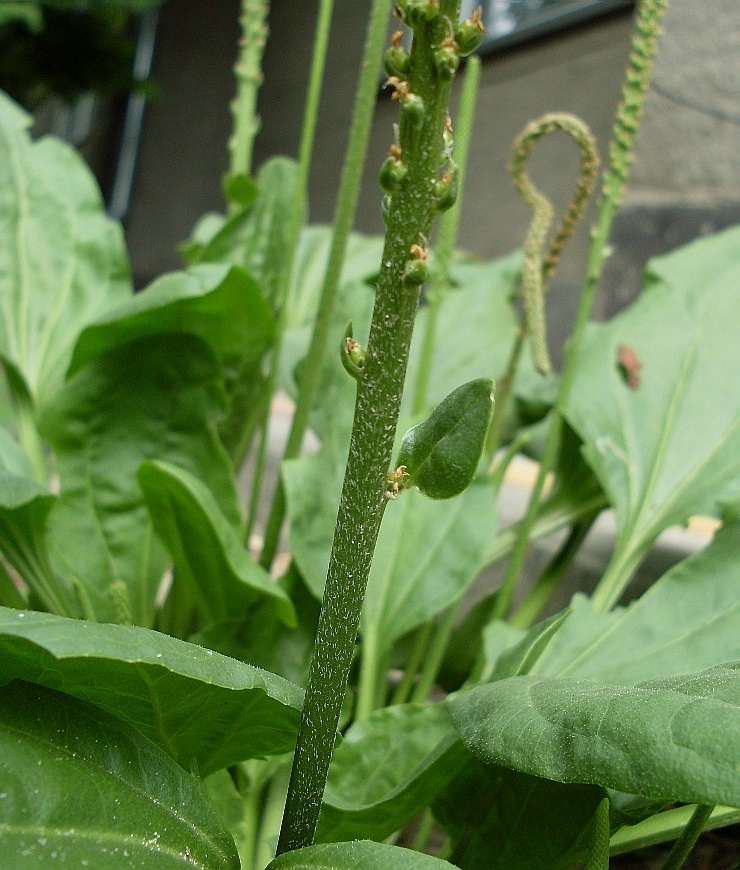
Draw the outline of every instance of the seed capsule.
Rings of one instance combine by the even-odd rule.
[[[435,67],[441,80],[446,81],[450,81],[453,77],[459,65],[460,57],[456,45],[448,44],[442,46],[436,50],[433,55]]]
[[[403,31],[399,30],[394,33],[392,40],[392,46],[385,52],[384,59],[384,67],[388,76],[395,76],[402,79],[411,71],[411,63],[409,54],[405,47],[400,43],[403,36]]]
[[[404,11],[404,19],[407,25],[413,29],[421,27],[434,21],[440,14],[438,0],[406,0]]]
[[[449,170],[444,174],[442,178],[435,182],[433,188],[433,198],[438,211],[445,211],[451,208],[456,202],[458,195],[458,170],[456,165],[453,163]]]
[[[391,155],[383,162],[379,175],[379,183],[381,188],[385,193],[390,194],[400,190],[403,181],[407,174],[407,168],[405,164],[395,156]]]
[[[466,56],[474,52],[480,45],[483,39],[485,32],[485,28],[482,21],[482,9],[478,7],[471,17],[459,23],[455,31],[455,39],[459,47],[459,52],[461,56]]]
[[[426,110],[425,104],[423,98],[416,94],[409,92],[400,99],[403,116],[407,118],[412,127],[416,129],[421,127],[424,121]]]

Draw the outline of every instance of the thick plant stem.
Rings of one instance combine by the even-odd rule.
[[[298,173],[295,194],[292,205],[288,241],[278,295],[278,320],[269,373],[267,391],[268,401],[259,444],[247,526],[250,530],[253,526],[260,497],[262,480],[269,435],[269,415],[270,401],[276,389],[279,370],[283,336],[285,329],[288,297],[297,245],[301,227],[305,214],[307,186],[313,151],[320,99],[324,73],[333,8],[333,0],[321,0],[313,50],[298,160]]]
[[[683,865],[714,810],[714,806],[698,805],[681,835],[674,845],[662,866],[660,870],[679,870]]]
[[[310,346],[306,357],[294,414],[283,458],[292,459],[299,455],[318,387],[347,244],[354,219],[377,93],[378,73],[382,56],[392,0],[374,0],[367,31],[361,72],[341,179],[334,221],[332,242]],[[266,528],[261,561],[268,569],[274,558],[285,513],[285,492],[279,480]]]
[[[457,240],[472,129],[480,80],[481,60],[474,55],[466,63],[455,127],[454,159],[458,168],[460,193],[454,206],[441,217],[434,249],[435,255],[435,267],[428,296],[429,300],[428,313],[414,393],[413,413],[420,414],[426,409],[428,382],[431,371],[436,333],[436,326],[440,305],[449,284],[449,264]]]
[[[457,21],[460,0],[442,0],[438,16],[417,26],[411,53],[412,72],[404,88],[396,86],[401,105],[400,145],[407,170],[402,187],[388,200],[386,212],[387,231],[363,372],[358,381],[353,429],[322,607],[310,669],[284,817],[277,854],[309,845],[314,837],[358,629],[364,595],[378,533],[387,501],[387,481],[420,288],[414,279],[419,275],[423,240],[429,236],[435,211],[434,184],[442,154],[442,136],[451,84],[437,75],[432,46],[446,37],[445,17]]]
[[[261,63],[267,36],[267,27],[265,22],[269,6],[268,0],[242,0],[240,18],[241,35],[239,56],[234,68],[237,85],[236,97],[232,103],[233,131],[229,144],[231,174],[250,174],[251,168],[253,143],[261,124],[256,113],[257,94],[262,81]]]
[[[632,151],[648,87],[661,22],[667,6],[667,0],[642,0],[638,8],[635,38],[609,149],[609,163],[604,175],[604,183],[598,223],[593,232],[585,280],[573,333],[569,342],[556,405],[537,477],[497,601],[495,617],[502,618],[509,612],[513,595],[527,552],[529,536],[536,520],[547,475],[553,467],[563,430],[563,415],[574,379],[581,345],[607,254],[607,245],[614,216],[621,202],[632,157]],[[615,600],[611,591],[603,594],[603,600]]]

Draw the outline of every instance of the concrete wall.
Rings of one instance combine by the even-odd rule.
[[[596,315],[608,316],[636,295],[645,259],[702,234],[740,220],[740,32],[737,0],[675,0],[669,12],[627,200],[614,226],[614,255],[607,268]],[[148,112],[132,210],[127,225],[134,267],[140,284],[179,264],[176,247],[202,212],[221,207],[220,177],[227,167],[226,139],[230,125],[227,103],[232,92],[238,0],[168,0],[163,12],[154,72],[163,96]],[[615,15],[485,59],[459,244],[484,258],[502,254],[522,244],[530,214],[512,190],[506,169],[513,139],[527,121],[551,109],[575,112],[591,126],[604,153],[619,95],[632,29],[630,14]],[[254,150],[256,165],[274,153],[297,154],[317,3],[303,0],[273,2],[260,103],[263,125]],[[309,194],[311,221],[331,221],[349,122],[369,3],[337,2]],[[565,253],[548,302],[556,359],[571,322],[584,269],[592,211]],[[358,230],[382,233],[376,173],[390,142],[398,107],[385,96],[379,101],[357,219]],[[531,174],[563,207],[574,185],[577,155],[569,140],[559,134],[536,148]]]

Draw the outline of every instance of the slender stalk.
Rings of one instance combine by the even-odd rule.
[[[510,621],[513,626],[519,628],[529,628],[538,617],[559,585],[592,526],[598,514],[594,513],[578,522],[572,529],[566,540],[545,569],[519,608],[513,615]]]
[[[378,75],[385,39],[392,0],[374,0],[368,25],[362,64],[334,219],[332,242],[310,345],[306,356],[294,414],[283,458],[292,459],[299,455],[317,391],[348,240],[354,219],[377,94]],[[274,558],[285,513],[285,493],[281,479],[279,479],[266,528],[261,562],[268,569]]]
[[[289,769],[287,765],[280,768],[272,778],[266,788],[266,793],[261,815],[261,821],[255,853],[254,870],[263,870],[274,858],[274,838],[278,835],[285,804],[285,799],[289,778]]]
[[[230,154],[230,174],[250,174],[251,168],[253,143],[260,127],[260,120],[256,113],[257,94],[263,79],[261,68],[262,59],[268,31],[265,21],[269,7],[269,0],[242,0],[240,18],[241,37],[239,43],[240,49],[234,72],[237,85],[237,93],[231,107],[233,116],[233,132],[228,145]]]
[[[610,851],[612,855],[617,855],[654,845],[670,841],[680,836],[696,810],[696,806],[683,806],[656,814],[637,824],[620,828],[610,839]],[[740,809],[724,806],[719,806],[714,808],[704,828],[705,831],[728,826],[740,822]]]
[[[681,868],[707,823],[715,807],[706,805],[697,805],[689,821],[664,862],[661,866],[661,870],[677,870]]]
[[[431,809],[427,808],[423,814],[411,848],[416,851],[423,852],[426,847],[434,826],[434,818]]]
[[[378,681],[379,647],[376,634],[372,632],[367,632],[363,634],[357,701],[355,713],[355,721],[360,721],[368,716],[376,707],[376,701],[378,693]]]
[[[657,39],[668,0],[642,0],[638,8],[635,36],[609,150],[609,164],[604,174],[604,183],[598,223],[593,233],[585,280],[573,333],[569,342],[555,410],[540,465],[539,471],[502,586],[497,600],[496,615],[501,619],[508,613],[515,588],[525,560],[529,537],[536,519],[546,478],[553,466],[562,433],[564,412],[575,375],[581,346],[607,253],[607,245],[614,216],[621,202],[632,157],[632,150],[649,84],[653,61],[657,48]],[[612,593],[604,598],[614,598]]]
[[[387,229],[364,368],[358,380],[354,422],[319,625],[309,673],[278,854],[311,844],[316,828],[359,623],[364,594],[382,518],[387,502],[386,487],[415,317],[420,293],[416,279],[423,266],[421,243],[429,236],[435,211],[434,184],[442,154],[442,136],[451,85],[437,74],[432,46],[446,37],[445,17],[457,22],[460,0],[441,0],[439,16],[417,24],[411,54],[412,69],[408,82],[397,82],[396,93],[402,104],[400,142],[406,173],[400,188],[387,200],[386,217]]]
[[[334,2],[330,0],[321,0],[315,37],[298,160],[298,171],[295,195],[292,205],[288,241],[278,294],[278,318],[267,386],[267,395],[270,401],[276,389],[279,373],[281,352],[287,313],[287,300],[299,235],[305,212],[307,186],[314,145],[318,113]],[[253,527],[260,496],[269,435],[270,405],[268,401],[258,448],[255,474],[253,479],[248,526]]]
[[[428,384],[435,345],[436,327],[440,305],[449,284],[449,264],[457,240],[467,168],[470,143],[480,79],[481,63],[479,56],[471,56],[466,64],[455,128],[454,160],[458,168],[460,193],[456,202],[441,218],[434,248],[435,256],[435,267],[428,296],[429,301],[426,325],[414,393],[413,414],[421,414],[426,406]]]
[[[518,328],[504,375],[497,380],[496,387],[494,411],[486,442],[486,453],[491,459],[489,474],[493,476],[495,469],[495,456],[500,444],[504,420],[510,402],[513,389],[513,384],[518,367],[525,341],[525,329]]]
[[[427,700],[440,668],[461,602],[459,602],[449,608],[438,625],[416,687],[412,696],[412,702],[423,703]]]
[[[394,705],[406,703],[410,695],[413,684],[420,666],[426,655],[435,627],[435,622],[431,620],[422,626],[418,633],[411,655],[407,662],[403,678],[394,692],[391,703]]]

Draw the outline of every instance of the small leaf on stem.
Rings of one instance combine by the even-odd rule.
[[[401,444],[396,467],[405,467],[404,487],[413,486],[430,498],[441,499],[450,498],[462,492],[472,481],[483,447],[493,411],[493,380],[484,378],[471,381],[455,390],[441,402],[428,419],[406,433]]]

